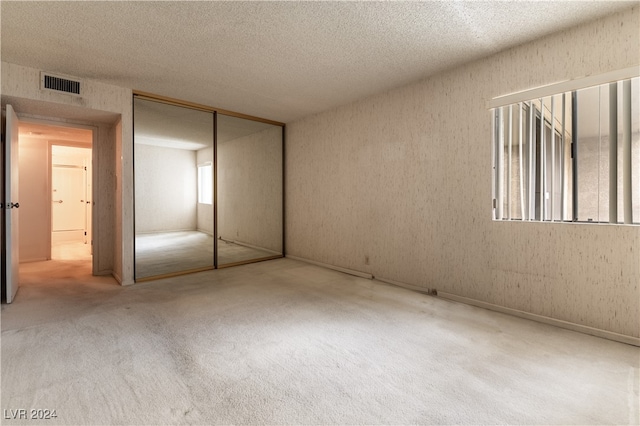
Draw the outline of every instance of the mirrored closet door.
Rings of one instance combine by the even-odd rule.
[[[217,239],[218,267],[229,266],[254,261],[283,257],[283,130],[281,126],[225,115],[218,113],[217,118],[217,210],[218,214]]]
[[[214,113],[135,97],[134,108],[135,270],[135,281],[209,269],[214,269]]]

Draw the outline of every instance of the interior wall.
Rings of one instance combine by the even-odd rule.
[[[640,30],[639,7],[634,8],[518,47],[404,87],[287,124],[286,189],[286,231],[287,254],[368,273],[381,278],[448,293],[630,336],[640,337],[640,263],[638,259],[640,227],[600,225],[499,222],[491,220],[491,116],[486,104],[493,97],[563,80],[635,66],[640,62]]]
[[[196,151],[168,148],[139,144],[135,144],[135,184],[136,188],[135,199],[135,233],[167,232],[176,231],[195,231],[197,224],[196,218],[197,186]]]
[[[218,143],[217,155],[218,179],[218,235],[227,240],[236,241],[282,253],[282,127],[275,126],[266,130],[233,140]]]
[[[111,273],[123,284],[133,284],[133,189],[131,184],[133,180],[132,105],[132,90],[87,79],[83,79],[83,96],[78,97],[40,90],[40,70],[5,62],[1,63],[1,91],[3,100],[15,105],[19,115],[28,115],[80,124],[98,125],[98,142],[93,149],[99,149],[101,172],[99,180],[98,196],[95,201],[94,211],[98,214],[98,226],[100,230],[98,245],[98,273]],[[96,248],[94,243],[94,256]]]
[[[115,255],[115,248],[117,243],[122,240],[121,233],[117,232],[115,225],[116,212],[121,211],[116,206],[116,191],[118,187],[116,181],[116,156],[115,150],[118,143],[118,132],[115,125],[99,123],[97,128],[93,146],[94,155],[98,159],[98,168],[94,167],[93,172],[97,174],[95,182],[93,205],[93,223],[94,227],[92,231],[94,261],[96,261],[96,274],[101,275],[113,274],[121,282],[120,275],[115,271],[122,271],[116,263],[121,262],[120,257]],[[113,233],[113,236],[104,233]]]
[[[197,230],[206,233],[210,235],[214,234],[213,208],[213,204],[205,204],[197,203]],[[196,160],[198,165],[208,162],[213,163],[213,148],[207,148],[196,151]]]
[[[49,241],[47,235],[49,231],[48,215],[43,213],[49,210],[49,204],[48,145],[48,141],[21,136],[19,142],[19,183],[20,209],[19,244],[20,262],[27,262],[47,260],[49,253]]]

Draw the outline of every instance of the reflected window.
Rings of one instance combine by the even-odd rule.
[[[198,203],[212,205],[213,203],[213,168],[211,162],[206,164],[198,165]]]

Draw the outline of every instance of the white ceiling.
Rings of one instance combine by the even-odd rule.
[[[97,79],[108,83],[279,121],[287,122],[393,88],[568,27],[637,5],[639,1],[625,2],[603,1],[500,1],[354,2],[148,2],[92,2],[17,2],[1,1],[1,56],[4,61],[83,78]]]

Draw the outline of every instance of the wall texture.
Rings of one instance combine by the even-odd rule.
[[[268,129],[251,135],[220,143],[218,147],[218,234],[224,239],[238,241],[255,246],[282,253],[282,127],[274,126]]]
[[[159,147],[139,144],[135,144],[135,230],[136,234],[140,233],[196,230],[197,176],[195,151]]]
[[[495,96],[568,79],[639,65],[640,59],[640,30],[639,7],[571,29],[401,88],[287,124],[286,201],[287,254],[373,274],[374,276],[440,291],[639,338],[640,334],[640,227],[597,225],[496,222],[491,220],[491,118],[486,103]]]

